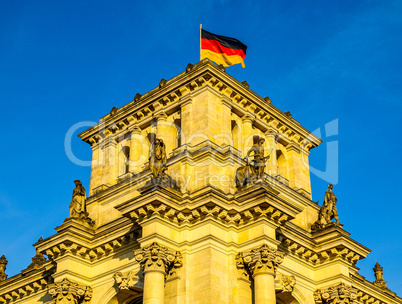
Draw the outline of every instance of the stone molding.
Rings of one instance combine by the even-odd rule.
[[[315,264],[321,264],[332,260],[336,258],[340,258],[354,265],[355,265],[357,261],[365,257],[358,254],[358,253],[344,246],[334,246],[333,248],[329,248],[325,250],[319,251],[312,248],[308,248],[290,239],[280,235],[279,240],[281,241],[281,245],[289,252],[287,253],[297,256]]]
[[[54,298],[54,304],[74,304],[89,303],[92,297],[92,288],[84,285],[80,285],[65,278],[60,282],[52,284],[48,286],[48,291],[50,295]]]
[[[343,283],[324,289],[323,290],[319,289],[314,292],[314,299],[316,304],[345,304],[354,303],[357,299],[357,290]]]
[[[49,276],[42,279],[36,280],[30,283],[8,292],[0,294],[0,303],[10,303],[14,302],[41,291],[46,290],[48,283],[52,280],[50,276]]]
[[[188,208],[181,210],[158,202],[142,205],[129,212],[128,217],[134,220],[134,222],[139,223],[154,216],[164,218],[171,222],[178,224],[179,226],[188,223],[193,223],[201,221],[208,217],[209,218],[213,218],[225,224],[232,224],[236,226],[241,226],[257,220],[263,218],[282,224],[290,219],[288,215],[272,206],[267,205],[267,203],[263,203],[253,206],[241,211],[231,209],[227,209],[216,204],[209,203],[192,209]]]
[[[140,101],[130,103],[126,107],[130,114],[121,115],[117,114],[112,116],[109,114],[103,118],[104,128],[101,128],[97,125],[85,131],[79,135],[82,139],[92,145],[102,140],[107,132],[116,133],[122,132],[134,122],[140,125],[146,125],[153,117],[155,110],[161,108],[172,109],[176,106],[180,107],[182,102],[186,102],[187,96],[206,87],[210,87],[231,100],[231,106],[239,111],[244,113],[248,112],[252,113],[257,112],[259,123],[267,127],[273,127],[290,140],[296,142],[300,147],[304,147],[308,150],[319,145],[321,140],[314,136],[311,136],[309,132],[291,119],[283,112],[269,104],[262,98],[244,86],[238,81],[221,77],[218,79],[215,74],[222,75],[214,65],[208,61],[198,63],[194,73],[200,74],[190,82],[186,81],[188,74],[183,74],[176,77],[175,85],[174,89],[171,85],[165,85],[162,89],[158,88],[149,92],[142,96]],[[172,83],[169,79],[166,83]],[[132,117],[136,119],[129,119]]]
[[[150,245],[139,250],[134,251],[135,260],[140,263],[143,273],[152,272],[152,271],[161,272],[166,276],[170,273],[172,269],[176,271],[176,270],[182,266],[182,254],[178,251],[172,251],[165,247],[159,245],[159,244],[155,242]]]
[[[44,253],[48,256],[49,260],[54,260],[66,254],[72,254],[83,259],[88,261],[93,262],[109,255],[117,250],[124,245],[137,240],[140,235],[140,231],[135,231],[125,235],[124,235],[100,245],[92,247],[83,245],[70,240],[71,241],[66,241],[59,244],[55,245],[50,248],[46,249]]]
[[[239,253],[236,257],[236,263],[238,268],[242,268],[245,270],[253,277],[260,274],[270,274],[275,276],[277,268],[283,261],[284,254],[269,246],[265,244],[260,247],[251,250],[247,252],[243,252]]]

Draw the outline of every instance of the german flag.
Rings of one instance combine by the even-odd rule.
[[[228,66],[236,64],[241,63],[243,68],[245,67],[244,60],[246,54],[247,46],[238,40],[233,38],[217,35],[201,29],[201,59],[208,58],[224,66]]]

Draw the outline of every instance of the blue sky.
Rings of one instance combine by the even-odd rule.
[[[64,138],[70,126],[82,121],[96,121],[114,106],[120,107],[132,100],[137,92],[144,93],[157,86],[161,78],[169,79],[183,71],[189,62],[196,63],[199,59],[199,24],[209,31],[239,39],[248,46],[245,70],[239,65],[227,68],[227,72],[241,81],[247,80],[252,90],[263,96],[269,95],[274,105],[284,111],[288,111],[310,131],[321,130],[322,145],[310,153],[310,164],[319,171],[325,171],[327,150],[339,146],[337,171],[329,179],[338,179],[334,191],[338,198],[338,211],[341,222],[354,239],[373,250],[365,260],[358,262],[361,274],[371,281],[375,280],[372,269],[377,260],[384,268],[384,277],[391,289],[402,296],[401,226],[399,216],[402,202],[395,190],[400,188],[400,172],[402,168],[399,158],[401,146],[400,133],[402,87],[400,77],[402,62],[402,1],[158,1],[37,1],[3,0],[0,4],[0,101],[1,146],[0,153],[2,173],[0,185],[0,255],[5,254],[9,261],[6,273],[14,275],[27,266],[36,252],[32,246],[41,236],[49,237],[68,215],[68,208],[75,179],[81,179],[88,190],[90,168],[77,166],[68,159],[64,150]],[[322,202],[328,181],[312,174],[313,200]],[[91,148],[74,137],[72,149],[79,158],[90,160]],[[326,131],[324,126],[335,119],[339,127],[336,132]]]

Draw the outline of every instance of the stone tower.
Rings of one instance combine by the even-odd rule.
[[[336,210],[332,207],[321,207],[312,201],[308,158],[311,149],[318,146],[322,141],[304,128],[288,112],[284,113],[273,105],[268,97],[262,98],[250,89],[248,83],[238,81],[225,72],[224,68],[205,59],[195,65],[189,64],[184,72],[167,81],[162,79],[158,87],[143,95],[137,94],[133,101],[101,118],[100,123],[79,134],[81,139],[90,144],[93,153],[89,197],[77,179],[69,216],[56,230],[56,234],[34,244],[37,250],[32,264],[18,275],[0,282],[0,303],[42,303],[149,304],[230,304],[401,303],[401,299],[389,290],[383,282],[374,284],[358,274],[357,262],[371,251],[352,239],[340,224],[331,222],[331,213],[325,223],[323,213]],[[336,204],[336,198],[330,192],[326,201]],[[260,167],[256,166],[257,153],[264,158]]]

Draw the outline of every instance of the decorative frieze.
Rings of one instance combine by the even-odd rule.
[[[281,235],[279,238],[283,247],[287,249],[290,254],[294,255],[311,262],[315,264],[318,264],[330,261],[336,258],[341,258],[349,263],[356,264],[356,262],[364,257],[360,255],[354,251],[344,246],[338,246],[321,251],[316,251],[311,248],[306,247],[290,239],[285,238]]]
[[[36,280],[26,285],[20,287],[14,290],[12,290],[6,293],[1,293],[0,296],[0,303],[11,303],[19,300],[36,293],[46,290],[47,287],[49,282],[53,279],[49,276],[46,277],[42,278],[43,279]]]
[[[58,244],[47,249],[45,253],[51,261],[67,254],[73,254],[73,255],[92,262],[100,259],[109,255],[117,251],[122,245],[130,243],[128,242],[136,241],[140,235],[140,231],[135,231],[128,234],[107,242],[103,244],[98,245],[94,247],[88,247],[71,241]]]
[[[172,269],[175,271],[182,266],[182,256],[180,252],[176,251],[169,250],[168,248],[161,246],[155,242],[148,246],[134,252],[135,260],[140,263],[143,273],[155,271],[164,273],[165,277]]]
[[[281,224],[289,220],[289,216],[283,212],[265,203],[250,207],[243,211],[231,210],[226,209],[218,205],[214,205],[210,203],[202,206],[199,206],[191,210],[187,208],[184,210],[180,210],[164,204],[158,203],[151,203],[140,207],[139,207],[129,213],[128,216],[138,223],[155,215],[169,220],[180,225],[187,223],[194,223],[208,217],[214,218],[226,224],[232,224],[239,226],[261,218],[265,218]]]
[[[314,292],[314,297],[315,303],[320,304],[345,304],[354,303],[357,298],[357,293],[356,289],[355,289],[350,286],[348,286],[343,283],[335,286],[332,286],[323,290],[319,289]]]
[[[265,244],[260,247],[247,252],[239,253],[236,258],[238,268],[243,266],[252,277],[260,273],[269,273],[275,275],[277,267],[282,263],[284,254],[269,246]]]
[[[65,278],[60,282],[49,285],[48,290],[49,294],[54,298],[55,304],[74,304],[89,303],[92,297],[92,288],[88,286],[80,285]]]

